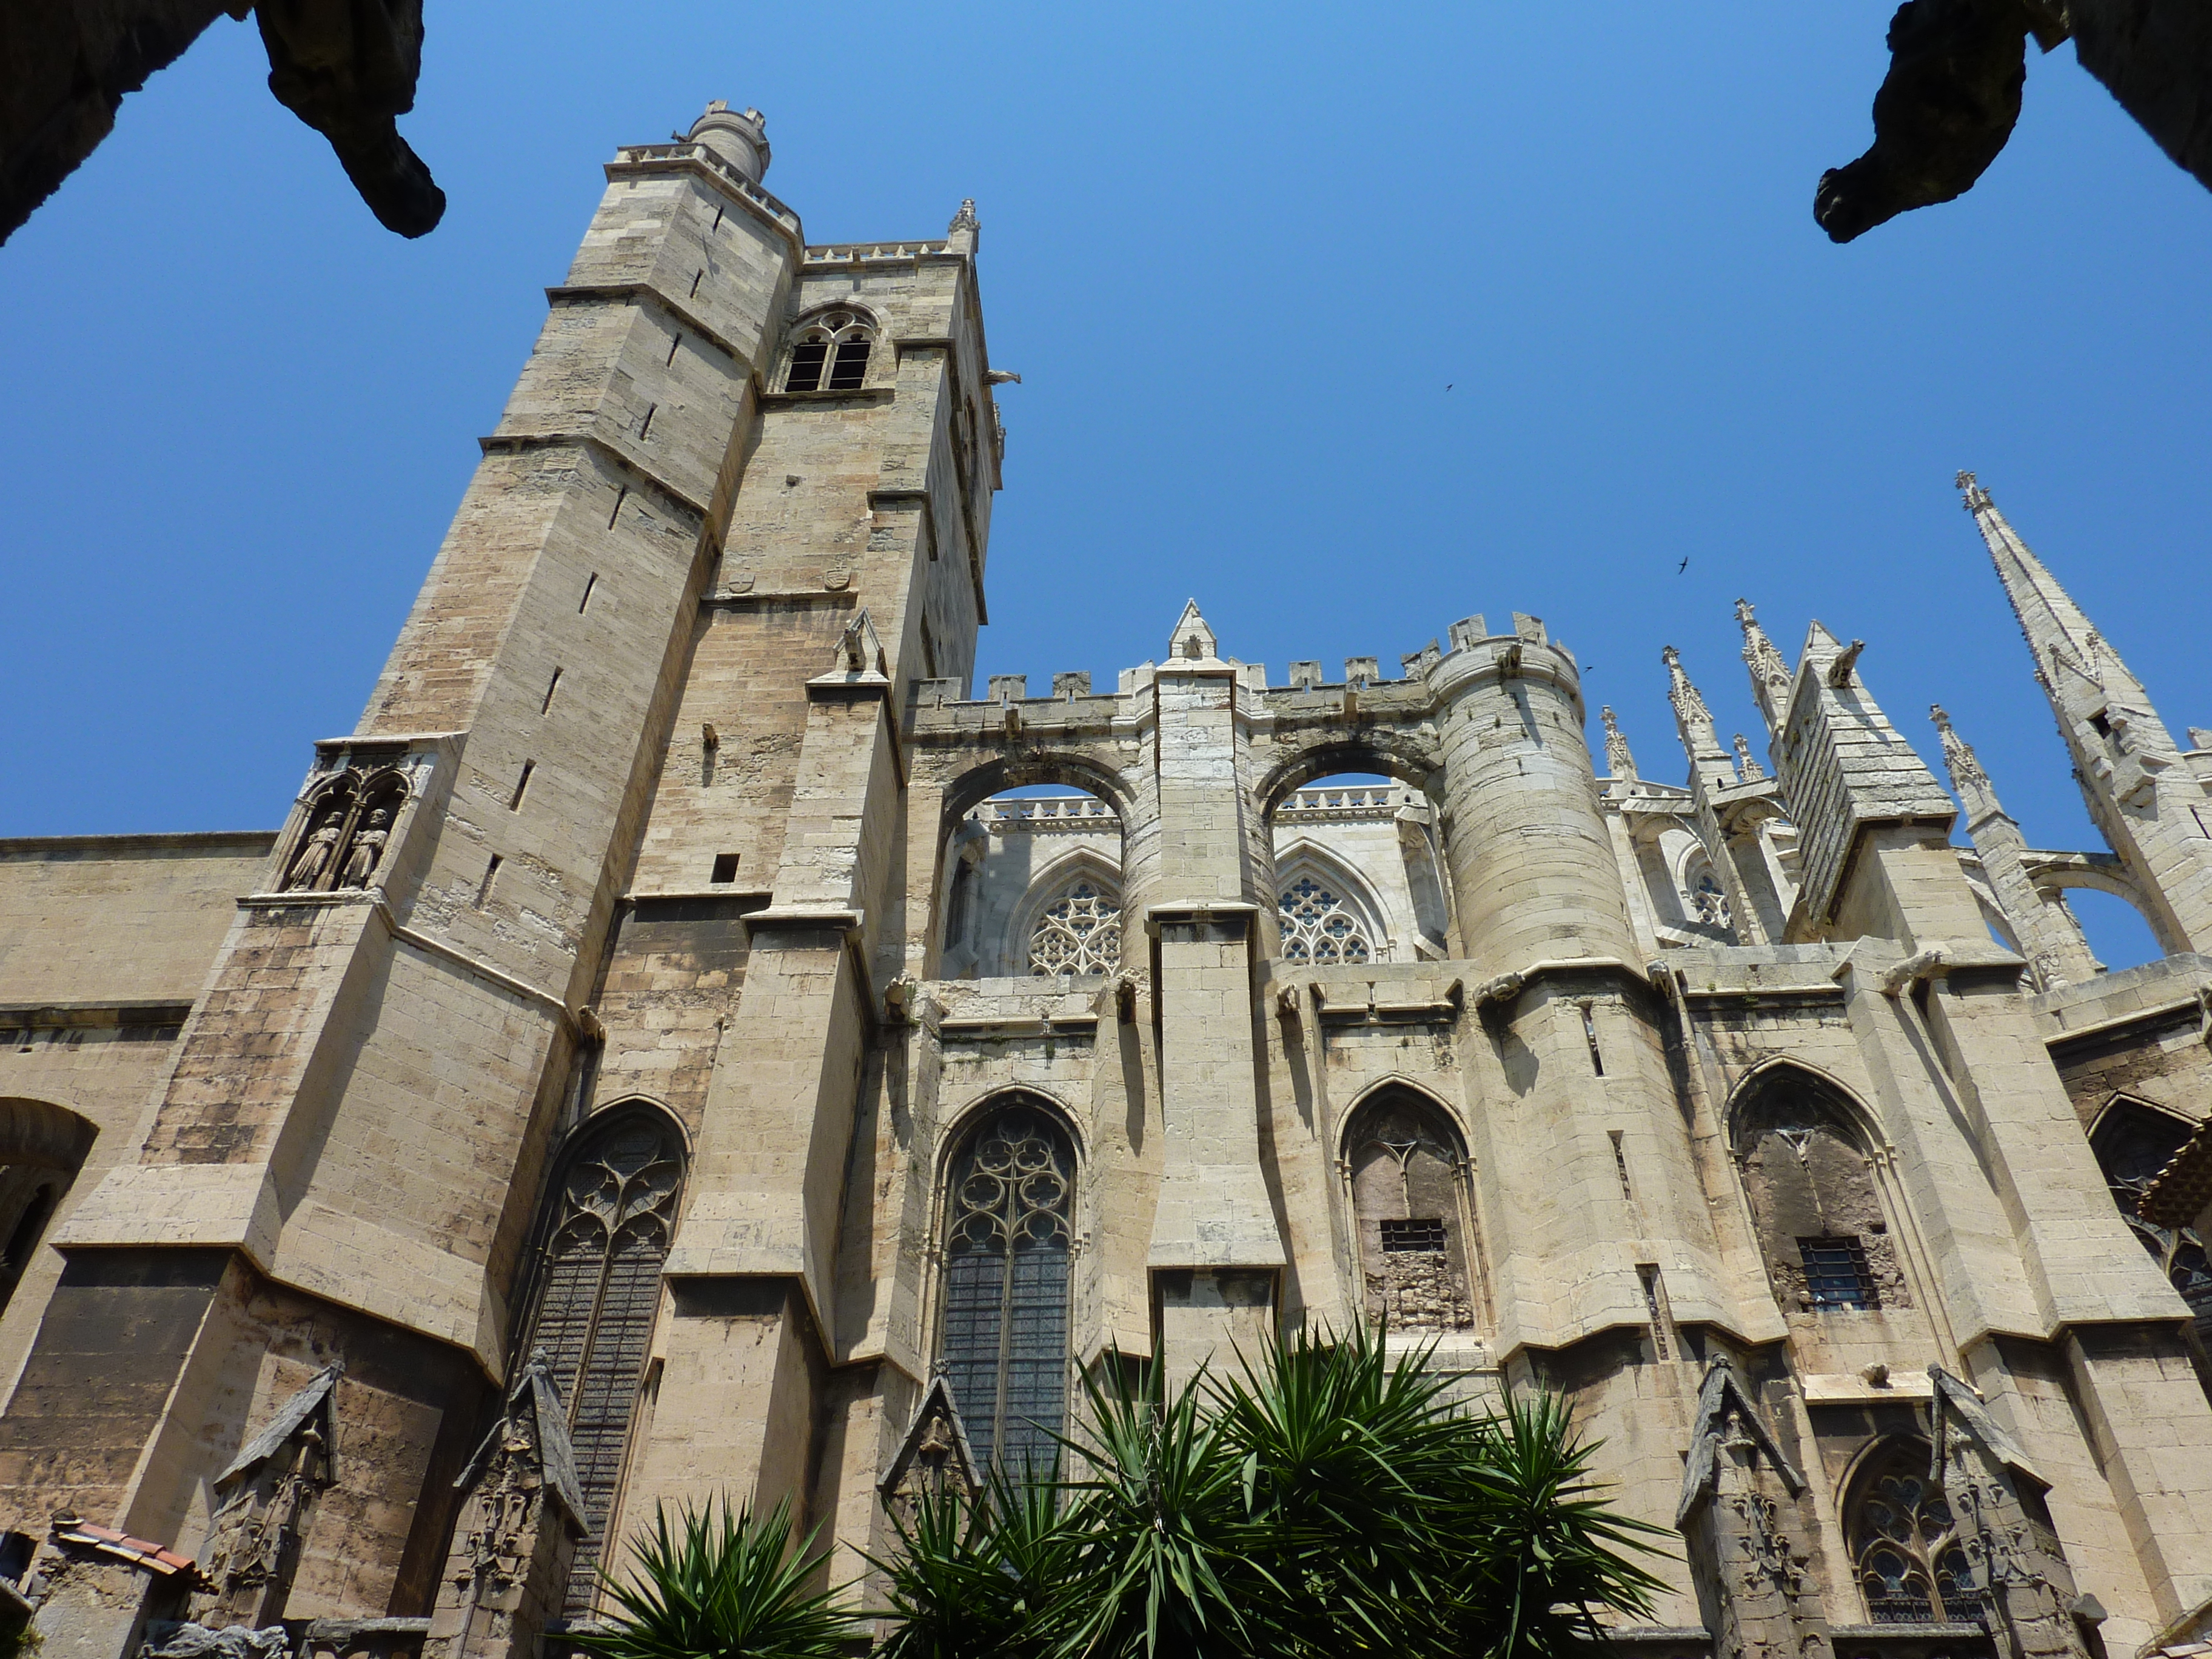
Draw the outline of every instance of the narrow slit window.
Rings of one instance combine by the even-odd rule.
[[[495,854],[490,856],[486,871],[482,879],[475,902],[475,908],[481,909],[487,904],[494,888],[495,882],[502,861],[501,855]]]
[[[607,526],[611,530],[615,527],[622,508],[625,502],[629,492],[627,486],[623,486],[618,490],[617,500],[611,513]]]
[[[702,267],[695,273],[695,277],[690,289],[690,297],[696,297],[704,274]]]
[[[1620,1131],[1613,1131],[1608,1133],[1618,1177],[1624,1200],[1632,1205],[1636,1200],[1625,1155],[1624,1133]]]
[[[1658,1268],[1656,1264],[1638,1264],[1638,1270],[1644,1294],[1656,1358],[1664,1360],[1670,1357],[1662,1311]]]
[[[1855,1235],[1799,1238],[1798,1243],[1804,1268],[1808,1298],[1813,1308],[1872,1310],[1881,1307],[1879,1295],[1869,1266],[1863,1239]]]
[[[665,367],[672,366],[673,360],[681,344],[682,334],[678,331],[672,335],[667,356],[665,361]]]
[[[579,606],[579,614],[582,614],[586,611],[593,595],[598,578],[595,571],[589,575]]]
[[[1593,1067],[1594,1075],[1601,1077],[1605,1074],[1603,1062],[1594,1018],[1593,1005],[1586,1001],[1579,1005],[1581,1020]]]
[[[723,207],[718,207],[711,230],[718,231],[723,221],[726,210]]]
[[[541,705],[541,715],[549,712],[562,678],[562,668],[556,666],[553,671]]]
[[[522,804],[534,770],[534,761],[526,760],[522,767],[510,800],[510,811],[519,811]]]
[[[657,404],[649,404],[639,429],[639,436],[641,441],[648,437],[652,423],[657,410]]]
[[[734,883],[739,866],[740,855],[736,853],[723,853],[716,854],[713,861],[710,875],[710,883],[716,884]]]

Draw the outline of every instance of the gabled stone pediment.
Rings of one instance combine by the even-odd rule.
[[[925,1394],[900,1448],[878,1487],[887,1503],[908,1502],[925,1492],[935,1494],[953,1491],[972,1498],[982,1489],[981,1473],[970,1447],[949,1379],[941,1375],[934,1378]]]

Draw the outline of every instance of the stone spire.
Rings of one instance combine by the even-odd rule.
[[[1972,474],[1962,471],[1956,478],[2026,638],[2037,672],[2072,757],[2089,813],[2118,856],[2165,950],[2212,951],[2212,802],[2138,681],[2063,587],[2018,535]]]
[[[2062,896],[2040,890],[2033,878],[2026,840],[2016,823],[2005,813],[1991,783],[1972,748],[1956,733],[1944,708],[1934,704],[1929,712],[1940,736],[1948,773],[1966,811],[1967,829],[1987,881],[2043,991],[2092,980],[2102,969]]]
[[[1946,710],[1940,705],[1930,705],[1930,717],[1938,730],[1946,766],[1954,790],[1961,799],[1970,827],[1984,817],[2003,811],[1990,780],[1971,746],[1957,735]]]
[[[1755,619],[1754,608],[1747,600],[1739,598],[1734,610],[1745,639],[1742,656],[1748,670],[1754,697],[1771,732],[1778,730],[1786,720],[1793,678],[1787,663]]]
[[[1608,705],[1601,708],[1601,716],[1605,732],[1605,750],[1608,775],[1615,780],[1635,781],[1638,776],[1635,762],[1627,740],[1619,727],[1613,709]]]
[[[1713,718],[1701,695],[1683,670],[1679,651],[1670,644],[1662,649],[1662,659],[1669,672],[1669,700],[1674,711],[1680,738],[1694,764],[1705,755],[1724,753],[1718,739]]]

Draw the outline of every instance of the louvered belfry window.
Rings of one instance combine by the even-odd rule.
[[[654,1111],[617,1109],[572,1152],[551,1198],[556,1209],[547,1238],[537,1304],[524,1353],[538,1346],[547,1349],[568,1414],[589,1534],[578,1547],[567,1601],[572,1614],[587,1611],[594,1597],[605,1528],[623,1471],[629,1429],[647,1358],[684,1170],[683,1149],[675,1127]]]
[[[1069,1297],[1074,1162],[1072,1145],[1050,1115],[1025,1101],[1005,1106],[976,1128],[954,1160],[946,1224],[945,1283],[939,1363],[951,1384],[976,1458],[1017,1477],[1043,1477],[1052,1468],[1065,1418],[1069,1346]]]

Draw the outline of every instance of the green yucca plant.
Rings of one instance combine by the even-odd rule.
[[[1371,1654],[1395,1659],[1564,1659],[1601,1638],[1601,1613],[1648,1617],[1660,1581],[1644,1565],[1662,1531],[1609,1509],[1590,1472],[1597,1444],[1580,1438],[1565,1403],[1545,1393],[1472,1413],[1451,1401],[1451,1378],[1428,1369],[1428,1352],[1392,1352],[1362,1328],[1342,1336],[1297,1335],[1176,1390],[1091,1377],[1076,1432],[1060,1443],[1079,1474],[1026,1482],[995,1476],[979,1497],[925,1493],[896,1524],[897,1549],[875,1565],[887,1589],[888,1659],[1317,1659]],[[860,1620],[806,1588],[819,1562],[791,1549],[791,1523],[781,1508],[765,1520],[685,1513],[640,1545],[637,1584],[614,1587],[626,1623],[583,1644],[611,1659],[749,1659],[749,1656],[829,1655],[861,1634]]]
[[[834,1659],[860,1631],[858,1616],[838,1607],[841,1589],[810,1589],[823,1557],[809,1553],[812,1536],[795,1549],[787,1503],[760,1518],[746,1509],[733,1512],[726,1499],[698,1508],[684,1504],[673,1528],[665,1504],[658,1510],[653,1531],[635,1540],[636,1571],[633,1577],[602,1575],[619,1612],[608,1629],[576,1637],[576,1645],[607,1659]]]

